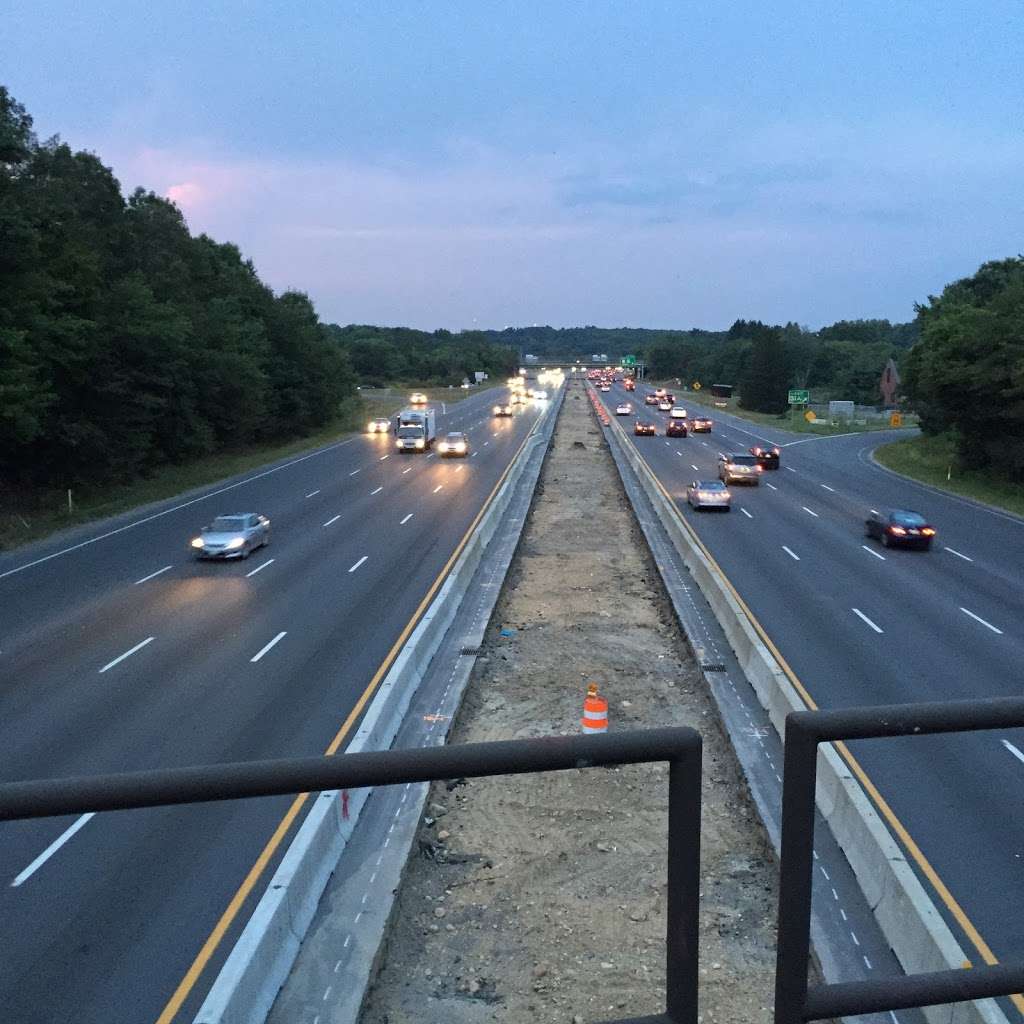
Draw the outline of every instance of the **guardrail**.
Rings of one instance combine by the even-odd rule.
[[[218,765],[106,775],[95,777],[19,782],[0,785],[0,820],[9,820],[301,793],[315,791],[348,790],[467,777],[484,777],[658,762],[669,763],[666,941],[666,1009],[662,1015],[620,1019],[607,1024],[697,1024],[699,864],[702,740],[694,728],[679,727],[618,732],[603,736],[547,738]]]
[[[923,973],[903,978],[828,984],[808,988],[809,936],[818,745],[825,742],[1024,727],[1024,698],[1005,698],[974,701],[938,702],[825,711],[794,712],[786,717],[783,788],[781,862],[775,1004],[775,1024],[795,1024],[837,1017],[937,1005],[1010,995],[1024,991],[1024,964],[990,965]]]

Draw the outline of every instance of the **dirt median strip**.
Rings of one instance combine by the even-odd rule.
[[[479,780],[450,780],[434,787],[402,885],[381,969],[362,1015],[363,1024],[588,1021],[661,1012],[664,1005],[665,870],[667,771],[662,764]],[[770,1021],[778,871],[731,748],[683,639],[583,389],[568,394],[524,533],[451,736],[452,743],[577,733],[587,684],[595,681],[609,702],[610,729],[692,725],[704,738],[701,934],[701,1013],[704,1021]]]

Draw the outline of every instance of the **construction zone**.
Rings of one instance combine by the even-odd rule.
[[[570,387],[523,535],[449,739],[450,744],[679,725],[694,726],[703,736],[700,951],[700,1021],[771,1021],[777,899],[777,864],[727,737],[670,604],[585,391]],[[658,1013],[664,1006],[667,769],[658,764],[483,779],[451,779],[432,788],[400,886],[378,969],[361,1015],[362,1024],[529,1022],[561,1024]]]

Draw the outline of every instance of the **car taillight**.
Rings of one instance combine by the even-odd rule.
[[[935,529],[928,527],[924,527],[921,531],[922,534],[926,536],[934,536],[936,533]]]
[[[762,472],[764,468],[761,464],[757,464],[756,467],[756,471],[760,473],[761,472]]]

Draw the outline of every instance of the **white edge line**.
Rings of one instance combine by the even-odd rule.
[[[155,639],[152,635],[145,640],[139,643],[110,662],[99,670],[100,674],[104,673],[108,670],[146,646]]]
[[[144,577],[136,581],[134,585],[138,585],[148,581],[160,575],[174,567],[171,564]]]
[[[993,632],[1002,636],[1004,632],[985,620],[968,609],[964,607],[960,606],[961,611]]]
[[[850,609],[864,622],[877,633],[882,634],[884,631],[879,627],[861,611],[856,608]]]
[[[282,631],[259,651],[255,656],[250,659],[251,663],[257,662],[283,638],[287,635],[287,631]]]
[[[187,507],[295,465],[351,442],[355,438],[350,438],[345,440],[239,481],[133,522],[90,539],[52,553],[43,557],[6,571],[0,574],[1,579],[43,563],[57,557],[74,551]]]
[[[89,812],[82,815],[41,853],[21,872],[10,883],[12,887],[18,887],[25,881],[83,827],[97,812]]]
[[[368,560],[368,556],[364,555],[354,564],[348,569],[348,572],[351,573],[358,569],[358,568]]]
[[[246,578],[251,577],[274,562],[275,558],[271,558],[246,574]]]

